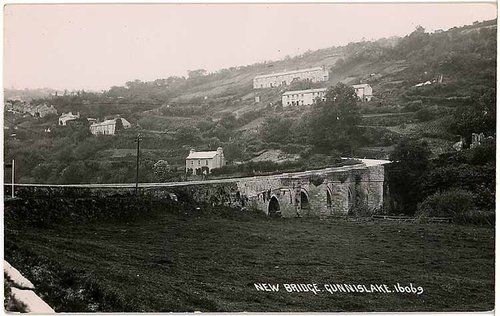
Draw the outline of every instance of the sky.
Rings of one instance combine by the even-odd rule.
[[[269,60],[283,59],[286,55],[294,56],[310,50],[343,45],[353,41],[377,39],[384,37],[408,35],[420,24],[429,32],[496,18],[496,5],[491,3],[387,4],[336,4],[332,3],[310,4],[227,4],[57,4],[12,4],[4,6],[4,88],[28,88],[81,89],[98,91],[136,79],[145,81],[172,76],[187,76],[187,71],[201,68],[211,71]]]

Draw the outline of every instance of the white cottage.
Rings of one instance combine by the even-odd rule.
[[[189,155],[186,159],[186,173],[191,174],[198,174],[196,175],[208,174],[213,169],[222,167],[226,164],[223,152],[223,150],[220,146],[216,151],[200,151],[198,152],[191,148]]]
[[[124,129],[130,128],[132,126],[131,125],[128,121],[123,118],[116,118],[114,119],[106,120],[102,122],[90,125],[90,130],[92,134],[97,135],[101,134],[102,135],[115,135],[116,129],[116,124],[118,120],[121,120],[122,125]]]
[[[356,94],[360,100],[361,99],[364,103],[364,101],[370,101],[372,97],[372,91],[373,93],[371,86],[368,84],[356,84],[358,85],[353,85],[353,87],[355,90]]]
[[[59,125],[62,126],[66,126],[68,121],[70,121],[75,120],[80,118],[80,116],[79,112],[76,114],[71,113],[73,112],[69,112],[67,113],[63,113],[59,118]]]

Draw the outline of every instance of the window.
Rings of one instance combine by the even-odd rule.
[[[205,163],[205,165],[208,165],[208,160],[206,160]]]

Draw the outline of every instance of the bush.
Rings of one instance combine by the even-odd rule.
[[[431,109],[427,108],[423,108],[416,113],[416,118],[421,122],[429,121],[435,119],[435,114]]]
[[[467,218],[470,218],[472,213],[476,210],[473,201],[474,198],[471,192],[461,189],[454,188],[446,191],[434,193],[435,194],[429,196],[421,203],[419,203],[416,216],[427,217],[452,217],[454,222],[461,223],[467,223]]]
[[[451,164],[441,167],[435,167],[427,173],[421,180],[420,187],[425,197],[436,192],[440,192],[459,187],[472,193],[474,205],[483,210],[494,210],[495,206],[495,165],[485,165],[481,166],[465,164]]]
[[[478,210],[480,211],[469,211],[464,214],[462,220],[463,221],[458,223],[477,225],[494,226],[495,226],[495,221],[496,219],[495,212],[489,211],[484,211]]]
[[[309,177],[309,182],[315,186],[319,186],[319,185],[323,184],[324,180],[324,179],[321,175],[317,174],[314,174]]]
[[[422,101],[420,100],[415,101],[409,102],[405,105],[403,110],[406,112],[416,112],[422,109],[423,108]]]
[[[489,162],[495,162],[496,154],[496,147],[494,139],[486,139],[481,145],[470,150],[471,156],[468,162],[474,165],[483,165]]]
[[[279,147],[285,152],[291,154],[299,154],[305,150],[307,150],[308,146],[298,144],[294,144],[288,143],[290,144],[285,144]]]
[[[355,206],[348,212],[349,217],[350,216],[357,217],[369,217],[373,215],[373,213],[371,209],[365,204],[359,204]]]

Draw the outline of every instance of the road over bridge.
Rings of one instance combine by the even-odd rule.
[[[356,208],[364,208],[370,210],[379,208],[383,205],[384,197],[384,180],[385,176],[384,165],[391,162],[384,160],[360,159],[362,163],[354,165],[282,174],[250,177],[162,183],[139,183],[140,193],[153,198],[171,198],[173,193],[177,196],[189,195],[194,201],[243,208],[254,208],[264,211],[267,215],[288,217],[303,216],[326,216],[347,212]],[[64,185],[42,184],[15,184],[15,194],[21,196],[34,196],[55,198],[103,196],[121,194],[129,194],[135,191],[135,183],[123,184],[72,184]],[[10,195],[11,184],[5,184],[4,189],[6,196]]]

